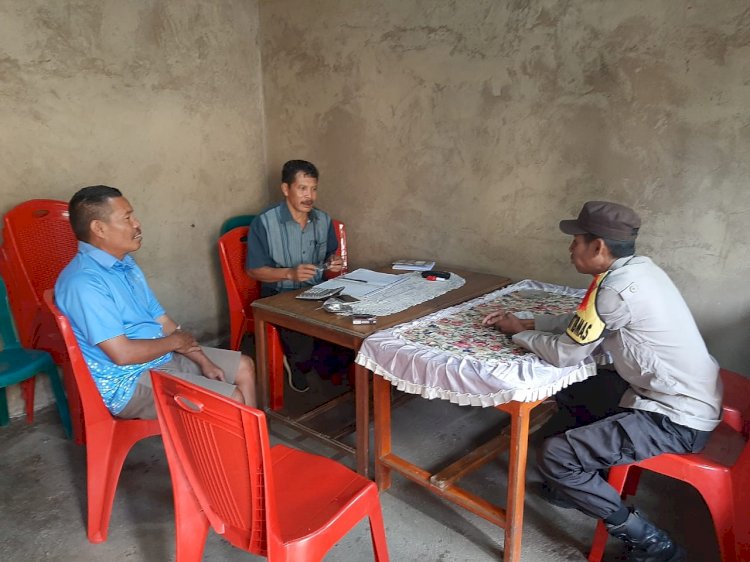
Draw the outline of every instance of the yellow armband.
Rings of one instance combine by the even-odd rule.
[[[589,344],[596,341],[601,337],[606,326],[604,322],[600,317],[596,307],[596,302],[599,289],[601,284],[610,271],[606,271],[595,276],[590,285],[587,292],[576,311],[567,328],[566,333],[572,340],[581,345]]]

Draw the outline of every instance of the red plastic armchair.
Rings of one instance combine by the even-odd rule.
[[[230,327],[230,349],[239,350],[244,334],[254,334],[254,321],[251,303],[260,297],[260,283],[249,277],[245,271],[248,226],[242,226],[233,229],[220,237],[218,243],[221,266],[229,305]],[[267,335],[269,343],[268,360],[271,395],[278,397],[271,400],[271,408],[276,409],[283,407],[284,356],[278,332],[274,326],[268,324]]]
[[[229,304],[230,318],[230,347],[235,350],[239,350],[244,334],[254,334],[254,322],[251,303],[260,297],[260,283],[248,277],[245,272],[248,226],[241,226],[232,229],[221,236],[218,241],[220,258]],[[333,220],[333,226],[339,241],[339,252],[343,261],[343,268],[341,272],[331,275],[332,278],[348,271],[348,250],[346,234],[344,224],[339,221]]]
[[[345,226],[341,221],[336,220],[332,220],[335,233],[338,240],[338,248],[337,252],[341,257],[343,262],[342,271],[335,273],[327,272],[327,277],[330,278],[336,277],[344,274],[348,272],[348,245]]]
[[[635,494],[641,470],[650,470],[691,484],[701,494],[711,513],[723,562],[738,562],[750,560],[750,510],[747,505],[750,494],[750,379],[722,368],[720,372],[724,386],[723,421],[714,431],[705,449],[700,454],[663,454],[637,463],[612,467],[609,474],[609,483],[625,497]],[[597,526],[588,562],[601,562],[608,537],[604,524],[600,521]]]
[[[247,236],[249,227],[241,226],[233,229],[221,236],[218,241],[220,260],[229,304],[230,324],[230,349],[239,350],[244,334],[254,334],[254,320],[251,306],[252,302],[260,297],[260,283],[250,278],[245,272],[245,264],[247,249]]]
[[[11,309],[16,320],[16,326],[21,343],[24,347],[44,350],[51,354],[55,363],[62,366],[67,357],[64,344],[61,340],[54,320],[43,303],[44,290],[52,289],[60,272],[76,254],[78,243],[70,226],[68,215],[68,204],[62,201],[37,199],[27,201],[13,208],[4,216],[3,245],[0,257],[0,270],[6,282]],[[82,444],[80,407],[74,384],[66,377],[64,382],[68,398],[76,441]],[[33,420],[34,378],[22,383],[28,418]]]
[[[106,542],[110,517],[117,484],[125,458],[134,444],[142,439],[160,434],[159,420],[127,420],[114,418],[105,405],[90,373],[68,320],[54,304],[53,291],[49,290],[44,293],[45,303],[56,322],[69,356],[66,366],[70,371],[69,375],[75,380],[81,400],[86,434],[88,529],[87,533],[90,543]]]
[[[379,562],[388,562],[387,544],[377,488],[373,482],[332,460],[280,445],[270,447],[265,415],[260,411],[153,369],[151,373],[158,416],[172,479],[175,507],[178,562],[199,561],[202,557],[209,526],[236,547],[257,555],[266,556],[270,562],[295,562],[318,561],[354,526],[365,517],[369,518],[375,558]]]
[[[260,297],[261,284],[250,278],[245,271],[247,247],[248,226],[239,226],[220,236],[218,243],[221,266],[229,305],[230,327],[230,347],[235,350],[239,350],[244,334],[254,334],[254,321],[251,303]],[[278,410],[283,407],[284,376],[285,360],[281,343],[275,328],[269,324],[267,337],[269,343],[268,364],[271,409]],[[345,226],[341,221],[333,220],[334,229],[339,242],[338,253],[342,256],[343,266],[341,272],[329,276],[338,276],[348,271],[348,250]]]
[[[43,294],[45,290],[53,288],[59,274],[76,254],[78,243],[70,226],[68,215],[68,204],[62,201],[38,199],[27,201],[10,210],[4,217],[3,244],[7,266],[11,274],[10,280],[5,280],[11,287],[9,291],[11,304],[22,345],[29,347],[41,348],[39,344],[60,343],[54,351],[65,354],[64,347],[57,336],[57,331],[53,321],[44,326],[44,317],[51,318],[43,304]]]

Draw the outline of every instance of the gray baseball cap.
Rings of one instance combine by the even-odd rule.
[[[588,233],[603,238],[619,241],[632,241],[636,239],[641,224],[641,220],[638,214],[630,208],[613,202],[597,201],[588,201],[584,205],[576,219],[560,221],[559,227],[562,232],[571,235],[583,234]]]

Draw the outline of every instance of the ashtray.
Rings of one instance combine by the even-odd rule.
[[[341,300],[335,297],[332,297],[324,301],[322,308],[329,312],[334,313],[351,313],[352,309],[351,305],[347,304]]]

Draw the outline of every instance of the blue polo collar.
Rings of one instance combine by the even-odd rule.
[[[104,268],[109,269],[117,269],[125,271],[132,269],[135,264],[135,260],[128,254],[121,260],[106,252],[90,244],[83,241],[79,241],[78,246],[79,253],[90,257]]]

